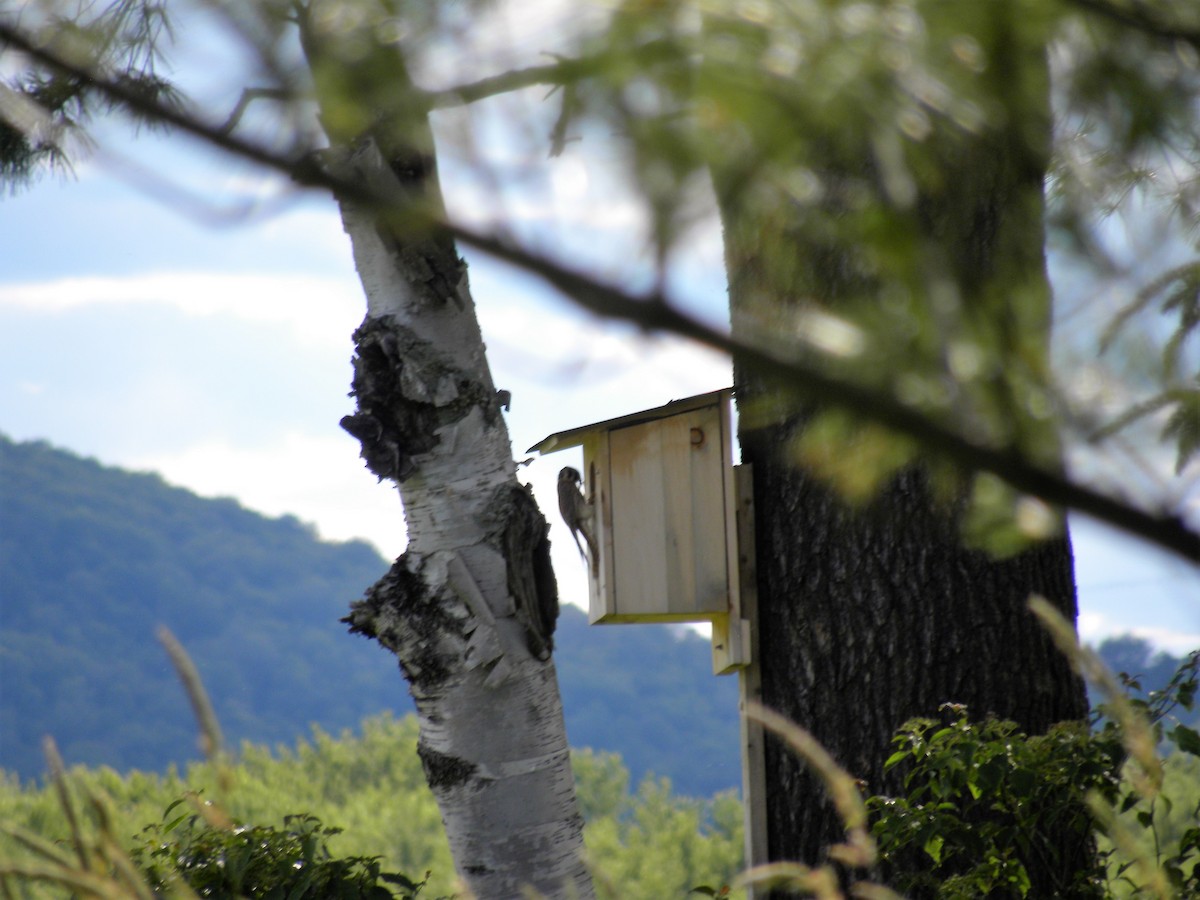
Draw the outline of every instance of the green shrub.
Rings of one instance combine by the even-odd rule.
[[[216,827],[194,813],[177,813],[182,800],[168,806],[162,822],[144,828],[141,844],[130,854],[154,891],[165,892],[181,878],[200,897],[275,900],[396,900],[414,900],[425,885],[402,874],[382,871],[378,857],[333,857],[326,841],[342,829],[325,827],[312,815],[285,815],[282,828],[259,826]]]
[[[1082,723],[1063,723],[1045,735],[1030,737],[1020,733],[1014,723],[1000,720],[970,721],[965,707],[951,705],[952,720],[946,724],[923,718],[909,721],[894,739],[897,749],[886,766],[906,768],[903,797],[871,797],[867,805],[875,813],[872,830],[893,886],[907,893],[940,898],[1027,897],[1032,887],[1031,870],[1060,874],[1055,884],[1043,885],[1043,896],[1078,898],[1102,896],[1105,873],[1103,863],[1084,839],[1079,846],[1061,844],[1062,834],[1089,835],[1095,826],[1085,798],[1094,791],[1111,802],[1118,795],[1121,744],[1093,737]]]
[[[1024,735],[1013,722],[990,719],[972,723],[965,707],[949,704],[942,709],[948,720],[914,719],[900,729],[886,767],[904,772],[902,796],[869,798],[873,833],[891,885],[911,896],[953,900],[980,897],[1200,897],[1200,735],[1174,718],[1177,711],[1194,709],[1200,653],[1189,656],[1166,688],[1139,699],[1115,690],[1110,703],[1099,706],[1090,729],[1079,723],[1062,723],[1039,737]],[[1062,836],[1074,834],[1099,838],[1074,844]],[[1160,747],[1174,750],[1165,766],[1156,752]],[[1126,689],[1139,689],[1136,679],[1124,677]]]

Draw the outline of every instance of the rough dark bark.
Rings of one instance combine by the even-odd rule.
[[[940,704],[965,703],[975,718],[995,714],[1036,733],[1059,721],[1082,719],[1087,710],[1083,684],[1025,606],[1030,594],[1042,594],[1073,622],[1076,606],[1069,538],[1050,539],[1010,559],[997,559],[965,545],[959,528],[966,501],[931,490],[929,471],[919,464],[900,471],[865,507],[853,507],[797,462],[796,441],[820,411],[820,398],[789,399],[785,388],[737,365],[736,379],[743,461],[753,465],[763,702],[811,731],[870,793],[897,792],[896,774],[882,771],[893,732],[911,716],[937,717]],[[957,290],[965,328],[990,337],[993,351],[1014,362],[974,416],[983,434],[1053,460],[1055,447],[1025,402],[1046,372],[1050,298],[1045,273],[1042,221],[1048,138],[1044,60],[1040,46],[1012,47],[1013,34],[1001,21],[982,39],[1002,114],[979,134],[943,128],[929,139],[941,155],[931,177],[917,179],[915,200],[896,216],[909,227],[918,271],[936,271]],[[714,173],[724,223],[734,331],[752,340],[786,333],[800,304],[832,311],[861,308],[907,276],[889,272],[834,230],[813,228],[803,209],[761,205],[738,181],[745,173]],[[769,858],[816,863],[844,833],[817,779],[779,743],[767,741]],[[841,222],[839,185],[870,186],[878,204],[891,203],[867,149],[848,122],[847,135],[831,136],[819,161],[811,154],[795,164],[817,169],[830,187],[819,213],[827,223]],[[1062,858],[1078,858],[1091,848],[1088,835],[1063,834]],[[1054,878],[1031,863],[1034,896]]]
[[[1087,714],[1080,683],[1024,605],[1031,592],[1047,596],[1071,619],[1075,611],[1070,549],[1065,539],[1046,542],[1024,554],[1003,561],[961,546],[954,514],[931,499],[920,471],[906,471],[867,509],[852,511],[834,492],[794,466],[784,453],[792,424],[742,434],[743,460],[754,465],[759,583],[760,638],[764,703],[808,728],[871,793],[898,792],[902,787],[882,772],[892,734],[908,717],[935,716],[943,702],[963,703],[978,717],[990,714],[1019,722],[1029,731],[1042,732],[1053,723]],[[817,860],[843,832],[817,780],[778,743],[767,742],[769,852],[773,859]]]
[[[1015,557],[1000,560],[963,544],[958,524],[963,504],[933,498],[921,468],[906,469],[866,508],[854,508],[818,479],[797,466],[789,448],[809,417],[800,412],[786,420],[740,434],[743,461],[753,465],[763,703],[806,727],[871,794],[901,793],[897,772],[885,777],[882,763],[891,754],[890,738],[902,723],[915,716],[936,717],[942,703],[964,703],[976,718],[991,715],[1016,721],[1029,733],[1040,733],[1056,722],[1084,718],[1088,710],[1082,683],[1025,605],[1031,593],[1045,596],[1072,622],[1077,614],[1069,538],[1048,540]],[[817,862],[844,832],[817,779],[777,741],[766,744],[768,845],[769,859]],[[1063,857],[1080,858],[1089,851],[1090,837],[1072,832],[1062,836]],[[738,374],[739,403],[751,402],[756,392],[750,378]]]

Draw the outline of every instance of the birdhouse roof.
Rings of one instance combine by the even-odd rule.
[[[610,431],[667,417],[721,402],[727,402],[734,388],[724,388],[719,390],[673,401],[662,406],[552,434],[541,440],[527,451],[545,454],[581,445],[589,434],[604,431]]]

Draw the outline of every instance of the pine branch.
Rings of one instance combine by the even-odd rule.
[[[92,90],[102,94],[115,104],[126,107],[142,116],[176,128],[230,153],[287,175],[308,186],[331,187],[326,182],[306,176],[312,167],[311,160],[285,157],[265,147],[224,132],[223,127],[210,125],[184,110],[182,104],[169,105],[132,88],[122,81],[105,77],[83,65],[38,44],[20,28],[0,19],[0,43],[25,54],[33,60],[55,71],[84,80]]]

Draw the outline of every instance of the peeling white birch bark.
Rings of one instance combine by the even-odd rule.
[[[378,212],[342,198],[340,207],[367,299],[368,315],[358,333],[355,388],[361,411],[343,422],[364,443],[364,456],[375,473],[397,479],[407,522],[409,549],[348,617],[352,629],[376,638],[397,655],[416,699],[420,726],[419,752],[441,811],[458,872],[471,892],[480,899],[525,897],[530,888],[549,898],[591,899],[594,891],[583,858],[582,819],[578,810],[549,635],[558,609],[543,521],[528,491],[518,483],[507,431],[491,379],[463,265],[448,242],[408,236],[382,222]],[[406,187],[371,139],[354,148],[331,151],[328,162],[338,175],[403,208]],[[422,191],[436,191],[436,176],[429,173]]]

